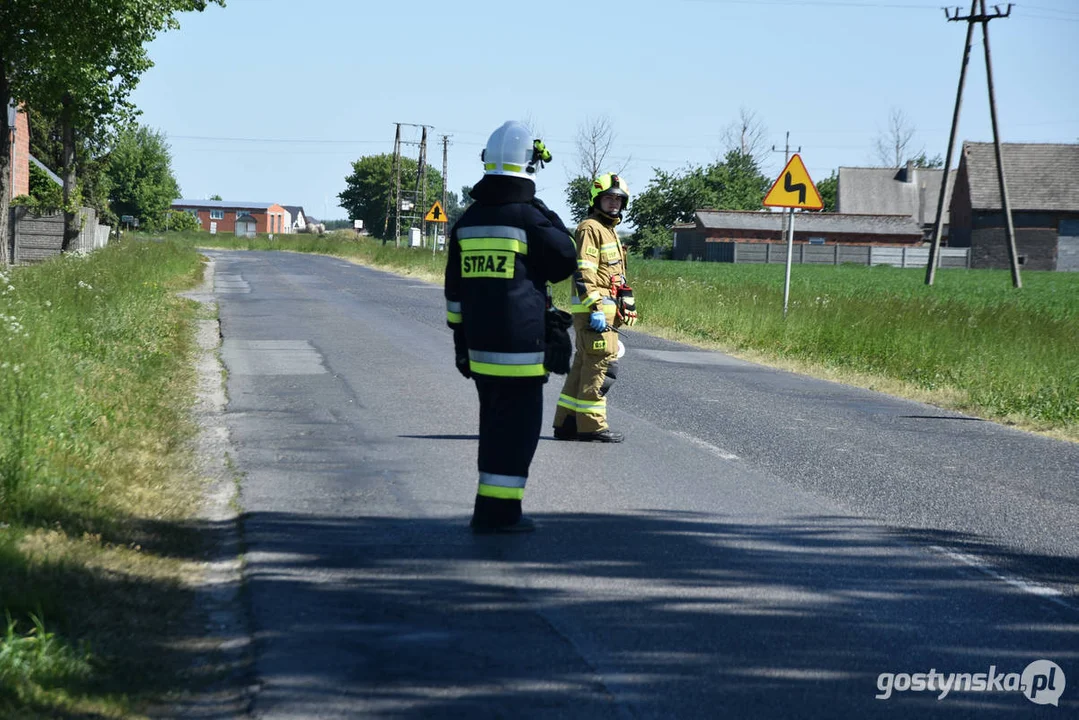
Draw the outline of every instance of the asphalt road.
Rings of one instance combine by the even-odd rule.
[[[260,718],[431,717],[703,718],[960,717],[1066,717],[1079,707],[1079,447],[884,395],[778,371],[628,331],[621,376],[609,399],[610,422],[628,438],[618,446],[554,442],[549,427],[561,378],[546,385],[546,422],[524,503],[540,527],[527,536],[472,536],[467,527],[476,481],[477,402],[474,387],[455,372],[441,288],[324,257],[284,253],[207,251],[214,256],[228,397],[226,418],[242,483],[245,597],[254,639],[253,715]],[[1029,691],[906,691],[904,673],[991,673],[1003,687],[1023,681]],[[1059,707],[1029,700],[1031,686],[1050,682],[1034,696],[1044,702],[1064,688]],[[1051,676],[1025,668],[1043,658],[1061,668]]]

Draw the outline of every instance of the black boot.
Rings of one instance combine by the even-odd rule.
[[[623,442],[624,438],[624,433],[613,431],[608,428],[596,432],[584,433],[578,433],[576,439],[580,441],[589,442],[618,443]]]
[[[498,533],[517,533],[530,532],[535,529],[535,523],[529,518],[521,513],[521,500],[503,499],[477,495],[470,525],[475,534]]]
[[[555,426],[553,434],[556,440],[576,440],[578,435],[577,429],[576,416],[570,414],[564,421],[561,427]]]

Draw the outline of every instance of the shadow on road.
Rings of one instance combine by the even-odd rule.
[[[955,693],[940,701],[931,693],[897,693],[888,701],[874,699],[879,672],[986,672],[993,663],[1003,672],[1018,672],[1041,656],[1075,668],[1079,614],[925,551],[924,545],[977,546],[976,538],[881,528],[847,517],[802,517],[780,524],[757,524],[695,513],[642,511],[625,515],[537,515],[540,531],[528,537],[473,537],[459,521],[366,517],[345,519],[286,514],[250,514],[243,520],[249,550],[247,580],[257,632],[258,673],[264,685],[255,710],[321,708],[330,716],[355,706],[366,716],[421,717],[502,717],[506,716],[615,717],[624,711],[648,717],[819,717],[972,713],[999,716],[1043,710],[1015,693]],[[1079,582],[1079,565],[1071,558],[1015,557],[1051,568],[1061,583]]]

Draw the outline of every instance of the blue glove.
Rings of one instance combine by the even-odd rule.
[[[591,329],[597,332],[602,332],[608,325],[605,314],[601,311],[596,310],[590,314],[589,325]]]

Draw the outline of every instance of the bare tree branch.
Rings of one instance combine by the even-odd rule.
[[[743,106],[740,109],[738,118],[723,129],[721,136],[724,143],[724,153],[735,150],[752,157],[759,163],[763,160],[762,155],[766,149],[767,128],[755,112]]]
[[[877,160],[885,167],[901,167],[905,160],[919,154],[908,148],[916,132],[915,128],[900,108],[893,107],[890,113],[886,130],[879,134],[874,143]],[[924,147],[920,153],[924,154]]]
[[[616,137],[611,120],[606,115],[595,118],[587,118],[585,122],[578,127],[575,143],[577,155],[577,174],[590,180],[596,178],[605,171],[611,171],[607,166],[610,151]],[[621,174],[630,161],[628,156],[617,170],[613,171]]]

